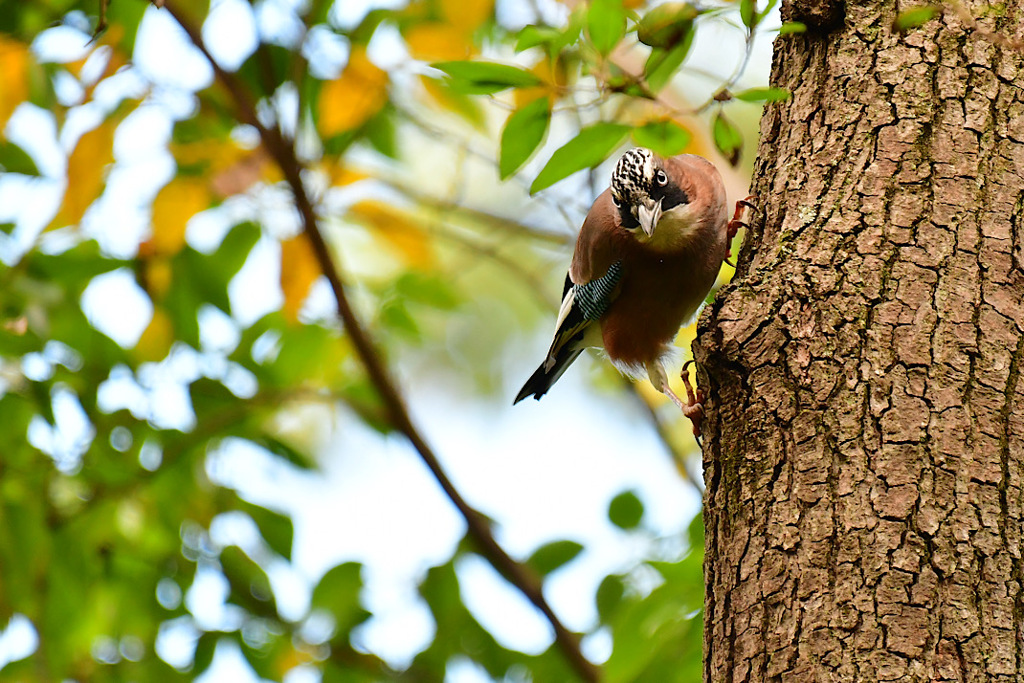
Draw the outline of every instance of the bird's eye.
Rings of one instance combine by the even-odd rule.
[[[612,197],[613,204],[617,207],[621,207],[621,203],[618,197],[613,194]]]
[[[656,181],[658,185],[663,186],[667,184],[668,180],[667,176],[662,170],[658,170],[655,177]]]

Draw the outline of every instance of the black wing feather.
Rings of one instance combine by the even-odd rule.
[[[517,395],[514,405],[532,394],[538,401],[561,376],[580,354],[584,348],[582,344],[587,327],[599,319],[607,310],[617,293],[617,287],[622,274],[622,263],[616,260],[602,277],[586,283],[575,284],[567,274],[563,294],[563,308],[568,301],[568,297],[572,297],[568,310],[564,312],[545,360],[527,381]]]

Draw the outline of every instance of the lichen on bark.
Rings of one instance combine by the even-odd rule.
[[[1021,553],[1024,459],[1024,163],[1024,57],[970,33],[952,12],[903,35],[890,30],[899,7],[891,2],[847,3],[842,27],[829,33],[779,37],[771,82],[792,92],[791,100],[766,107],[753,182],[763,213],[748,232],[735,279],[703,314],[695,349],[708,399],[705,423],[706,545],[705,680],[710,681],[1024,681],[1024,560]],[[967,3],[980,25],[1019,40],[1024,34],[1024,8],[1017,1],[996,14]]]

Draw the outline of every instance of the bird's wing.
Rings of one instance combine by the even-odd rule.
[[[613,262],[602,277],[583,283],[574,283],[571,276],[567,274],[565,292],[556,323],[556,332],[544,364],[545,369],[549,372],[564,355],[563,351],[568,347],[575,351],[582,350],[586,328],[601,318],[611,304],[618,292],[618,285],[622,275],[622,261]]]
[[[618,292],[618,285],[622,272],[621,262],[615,262],[601,278],[577,285],[567,274],[564,295],[557,322],[555,335],[545,359],[525,384],[515,399],[514,404],[531,395],[538,399],[545,394],[582,352],[586,345],[586,335],[588,328],[602,316]]]

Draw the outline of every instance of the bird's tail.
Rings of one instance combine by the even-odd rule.
[[[513,406],[532,394],[538,401],[561,376],[565,371],[580,354],[582,349],[566,349],[560,355],[550,369],[546,369],[547,361],[541,364],[520,390],[513,403]]]

